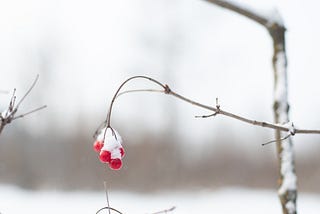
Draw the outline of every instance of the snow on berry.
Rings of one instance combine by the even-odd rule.
[[[116,148],[112,150],[111,153],[111,159],[114,159],[119,158],[120,160],[121,156],[120,148]]]
[[[103,142],[104,141],[96,140],[93,145],[93,147],[94,151],[99,152],[100,152],[104,144]]]
[[[119,170],[122,166],[122,160],[121,160],[124,156],[125,153],[121,143],[123,142],[121,137],[116,130],[112,129],[109,127],[110,128],[105,128],[101,129],[98,135],[94,144],[94,150],[99,153],[99,158],[101,162],[105,163],[109,163],[109,167],[114,170]]]

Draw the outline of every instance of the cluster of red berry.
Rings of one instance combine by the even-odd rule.
[[[102,163],[108,163],[110,168],[114,170],[118,170],[121,169],[122,165],[122,158],[124,157],[125,153],[125,152],[122,146],[122,139],[120,135],[119,135],[117,131],[111,128],[105,128],[100,131],[100,133],[96,138],[96,140],[93,145],[93,149],[98,153],[99,153],[99,158]]]

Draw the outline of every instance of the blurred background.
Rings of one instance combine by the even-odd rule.
[[[119,1],[97,0],[66,1],[36,0],[1,0],[0,5],[0,112],[7,107],[13,88],[17,88],[17,99],[21,98],[38,73],[40,78],[35,88],[20,107],[18,112],[22,113],[44,104],[49,105],[46,109],[14,122],[6,127],[0,137],[0,185],[11,185],[30,190],[103,190],[103,181],[107,180],[112,189],[125,191],[148,192],[172,190],[216,189],[226,187],[264,188],[273,190],[277,188],[278,168],[274,144],[262,148],[261,144],[274,139],[272,130],[251,126],[223,116],[199,120],[193,116],[210,113],[162,94],[142,93],[123,95],[115,102],[112,120],[113,127],[123,136],[126,155],[122,170],[114,172],[99,162],[97,155],[92,149],[93,135],[96,129],[105,118],[111,98],[122,81],[133,75],[147,75],[167,84],[178,93],[208,105],[214,105],[217,96],[222,109],[254,119],[273,122],[272,107],[273,74],[271,62],[272,43],[265,29],[245,18],[201,0],[123,0]],[[287,44],[289,67],[289,94],[291,119],[298,128],[320,129],[320,118],[316,116],[320,106],[319,68],[320,33],[318,9],[320,5],[317,1],[259,1],[249,0],[247,4],[262,11],[277,8],[282,16],[287,29]],[[320,136],[312,135],[296,135],[294,139],[299,190],[305,192],[319,192],[320,166],[319,150]],[[127,85],[126,89],[156,88],[152,83],[142,80],[137,80]]]

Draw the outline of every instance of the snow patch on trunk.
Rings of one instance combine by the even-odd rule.
[[[287,74],[286,69],[287,65],[286,56],[284,52],[279,52],[276,56],[275,68],[277,73],[276,78],[274,96],[275,100],[278,104],[277,109],[278,118],[279,122],[283,124],[289,128],[289,134],[294,134],[294,128],[293,123],[289,122],[288,111],[288,106],[287,83]],[[285,195],[290,193],[288,192],[296,191],[297,187],[297,178],[295,173],[294,164],[294,154],[291,136],[287,139],[281,141],[280,167],[280,171],[282,178],[282,182],[278,192],[279,195]],[[296,207],[294,199],[289,198],[285,206],[289,214],[290,213],[296,213]],[[281,133],[281,138],[282,138],[285,133]],[[279,50],[284,49],[280,45]]]
[[[287,82],[286,61],[286,56],[284,52],[278,52],[276,60],[276,65],[275,63],[277,74],[274,95],[275,101],[279,102],[278,103],[278,107],[277,112],[279,116],[279,122],[282,123],[287,123],[289,120],[287,112],[287,103],[288,99],[287,90]],[[284,47],[280,47],[278,48],[282,48]]]
[[[285,206],[286,206],[287,209],[289,213],[295,213],[296,211],[295,205],[292,201],[288,201]]]
[[[282,185],[280,187],[278,191],[279,194],[282,195],[286,193],[286,191],[295,191],[297,187],[296,185],[297,179],[297,178],[294,171],[293,160],[293,151],[292,144],[290,140],[284,140],[286,141],[282,141],[282,145],[281,162],[281,168],[280,170],[283,177]]]

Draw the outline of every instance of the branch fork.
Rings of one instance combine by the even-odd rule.
[[[220,104],[218,102],[218,98],[216,98],[216,111],[213,113],[208,115],[196,116],[194,117],[197,118],[206,118],[213,117],[217,115],[221,112],[220,108]]]
[[[47,107],[46,105],[39,107],[25,113],[15,116],[21,104],[30,93],[38,81],[39,76],[38,74],[30,87],[24,95],[16,105],[16,97],[15,92],[16,94],[16,89],[13,90],[13,93],[11,98],[9,104],[8,108],[1,113],[0,114],[0,135],[6,125],[10,123],[14,120],[20,118],[22,118],[37,111],[41,110]]]

